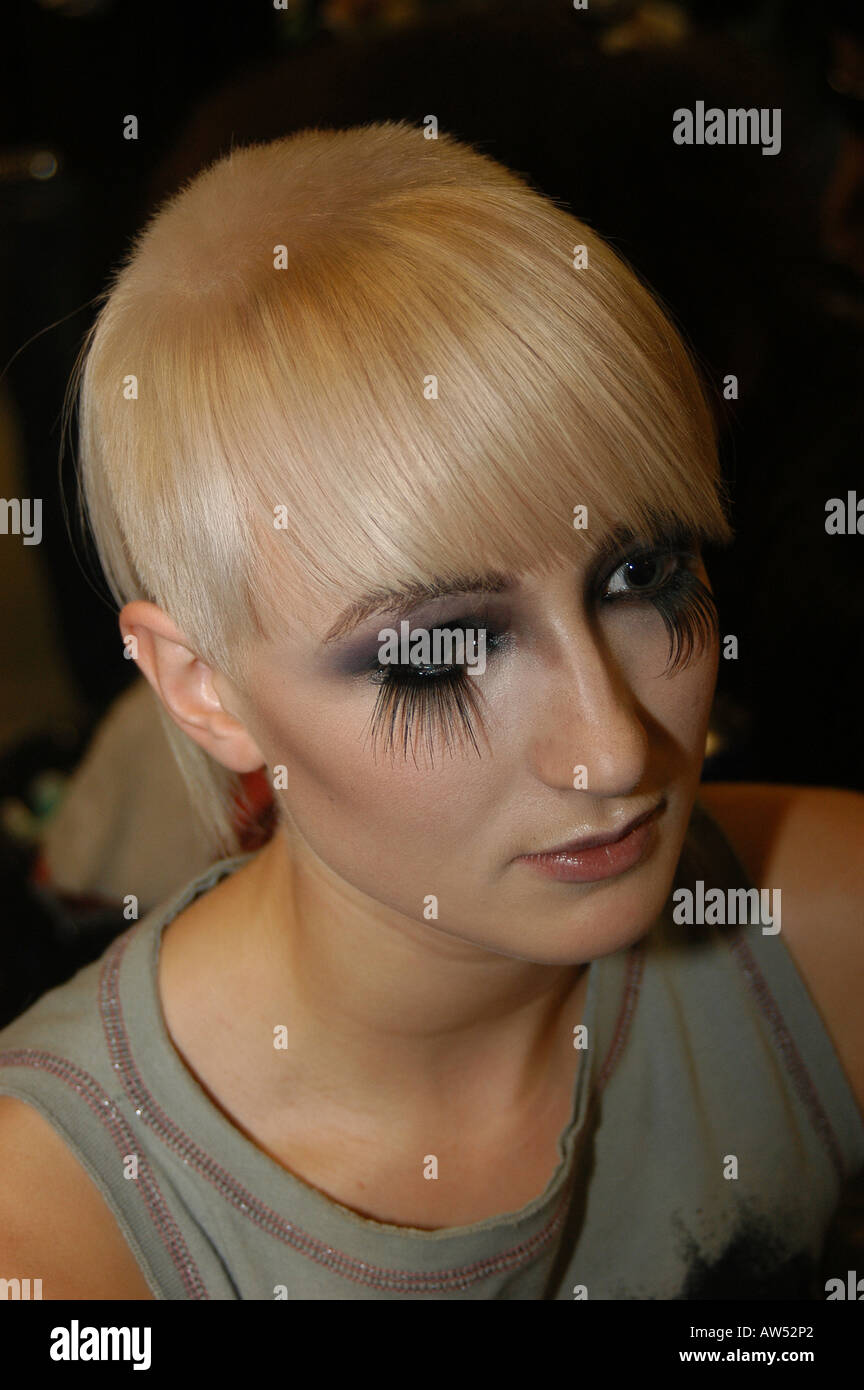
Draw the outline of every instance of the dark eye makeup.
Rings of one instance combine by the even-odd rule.
[[[398,746],[404,759],[412,755],[416,764],[417,745],[424,744],[431,760],[441,743],[449,751],[468,742],[479,755],[475,726],[482,728],[482,677],[470,675],[466,664],[426,665],[412,660],[384,665],[378,661],[376,645],[374,658],[361,661],[355,671],[379,689],[370,724],[373,752],[381,740],[392,755]],[[695,571],[700,559],[694,541],[676,537],[661,545],[631,544],[626,550],[606,559],[589,578],[589,591],[596,610],[615,604],[631,606],[650,605],[661,615],[670,642],[665,673],[670,676],[683,669],[718,633],[718,614],[713,596]],[[511,636],[495,619],[489,609],[475,601],[472,606],[429,630],[461,632],[475,631],[484,633],[487,660],[493,661],[511,644]]]

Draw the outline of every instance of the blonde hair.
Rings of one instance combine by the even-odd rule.
[[[203,659],[243,687],[252,641],[273,635],[298,586],[342,606],[362,592],[489,567],[528,570],[573,555],[573,506],[585,505],[592,534],[623,526],[637,534],[677,526],[715,543],[730,538],[718,479],[714,419],[689,353],[654,297],[591,228],[484,154],[443,133],[434,141],[406,122],[381,122],[343,130],[307,130],[274,142],[237,149],[196,177],[152,218],[113,277],[77,365],[81,499],[114,600],[150,599],[168,613]],[[217,855],[238,850],[230,806],[241,784],[163,715],[169,739]],[[137,400],[123,385],[137,378]]]

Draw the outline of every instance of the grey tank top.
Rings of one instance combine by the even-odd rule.
[[[212,1104],[170,1042],[156,986],[162,928],[184,907],[250,858],[248,854],[221,861],[118,938],[101,958],[49,993],[0,1034],[0,1091],[34,1105],[67,1143],[103,1194],[157,1299],[450,1300],[821,1298],[816,1274],[843,1180],[864,1168],[864,1121],[826,1030],[779,934],[764,934],[760,924],[729,928],[674,925],[672,898],[651,931],[634,946],[590,963],[584,1019],[588,1045],[576,1073],[571,1118],[559,1138],[559,1163],[545,1190],[519,1210],[468,1225],[429,1231],[380,1223],[357,1214],[289,1172],[252,1143]],[[713,821],[696,806],[675,884],[746,887],[744,871]]]

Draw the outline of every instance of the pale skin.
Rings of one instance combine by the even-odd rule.
[[[588,961],[631,944],[649,929],[668,893],[695,795],[720,822],[756,885],[782,889],[784,937],[830,1032],[860,1107],[864,1110],[864,1034],[856,986],[864,956],[861,907],[864,798],[848,792],[755,786],[698,786],[718,658],[713,642],[670,678],[663,675],[667,635],[655,610],[616,605],[598,612],[585,600],[586,559],[522,577],[488,605],[514,633],[513,643],[485,672],[482,756],[466,750],[428,762],[374,755],[362,740],[376,691],[338,670],[322,640],[337,614],[302,600],[278,641],[259,645],[247,692],[202,662],[167,614],[141,600],[123,608],[119,628],[137,639],[139,666],[178,725],[220,762],[238,772],[285,765],[286,788],[277,792],[283,823],[269,844],[247,865],[176,918],[163,936],[159,986],[165,1020],[178,1053],[213,1101],[247,1137],[297,1176],[370,1219],[430,1229],[467,1224],[520,1207],[543,1191],[558,1163],[556,1139],[567,1122],[578,1058],[570,1039],[583,1009]],[[0,1275],[39,1268],[45,1297],[150,1299],[151,1292],[100,1192],[45,1120],[23,1102],[0,1096]],[[656,804],[660,809],[651,846],[637,866],[602,883],[565,884],[545,880],[516,857],[590,833],[617,829]],[[460,610],[451,598],[417,609],[411,624],[444,623]],[[423,1156],[437,1154],[441,1178],[424,1181]],[[573,789],[573,764],[589,768],[589,789]],[[423,918],[428,893],[439,897],[438,920]],[[287,1049],[273,1049],[273,1028],[287,1027]],[[379,615],[363,626],[372,633],[387,620]]]

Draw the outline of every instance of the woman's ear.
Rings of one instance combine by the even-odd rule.
[[[137,600],[124,606],[119,615],[119,624],[125,645],[175,723],[220,763],[236,773],[254,772],[265,764],[265,759],[241,719],[231,712],[224,702],[233,692],[230,682],[194,654],[185,636],[159,607],[147,601]],[[216,688],[217,682],[223,693],[221,699]]]

